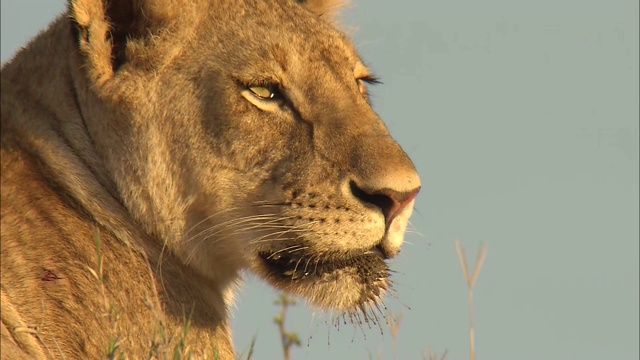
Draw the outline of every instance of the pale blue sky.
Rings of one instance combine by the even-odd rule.
[[[639,225],[638,0],[490,0],[356,1],[344,17],[364,58],[385,83],[373,89],[374,106],[416,164],[424,183],[412,224],[423,235],[409,234],[402,254],[395,262],[397,295],[388,301],[388,308],[404,313],[397,349],[397,359],[419,359],[419,351],[431,344],[439,352],[449,348],[448,360],[468,359],[467,294],[452,242],[458,237],[473,256],[480,240],[489,243],[489,253],[475,291],[477,359],[639,359]],[[290,315],[289,328],[299,332],[305,344],[293,352],[293,359],[368,359],[368,350],[384,359],[393,358],[389,331],[382,337],[377,329],[362,331],[346,325],[338,329],[326,324],[327,315],[318,314],[312,319],[310,310],[302,305]],[[234,321],[235,342],[239,351],[244,350],[257,332],[256,359],[281,359],[276,329],[272,324],[275,296],[267,286],[250,277],[239,296]],[[2,63],[65,8],[64,1],[2,0],[1,43]]]

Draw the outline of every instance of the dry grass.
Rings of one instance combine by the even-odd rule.
[[[479,248],[473,273],[470,274],[464,246],[459,244],[457,238],[455,241],[455,246],[459,261],[463,271],[468,288],[469,308],[469,320],[470,342],[470,359],[475,360],[475,342],[473,322],[473,289],[485,260],[488,248],[488,245],[481,243]]]
[[[394,360],[398,359],[397,352],[397,341],[399,334],[400,327],[404,318],[404,313],[395,314],[389,310],[386,315],[387,323],[391,336],[392,344],[392,355]],[[423,349],[420,353],[423,360],[445,360],[448,352],[446,349],[441,356],[433,351],[431,346],[428,347],[428,351],[426,354]],[[376,358],[380,360],[382,359],[382,355],[379,348],[379,351]],[[374,359],[373,355],[371,351],[369,351],[369,359]]]
[[[388,322],[388,326],[391,334],[392,344],[393,359],[396,360],[397,358],[396,352],[397,346],[397,340],[399,332],[400,326],[402,322],[404,314],[401,313],[394,317],[393,311],[389,311]]]
[[[442,355],[438,356],[438,354],[434,352],[433,352],[431,344],[428,348],[428,351],[425,355],[425,351],[421,351],[421,355],[423,360],[445,360],[446,357],[448,353],[448,350],[445,350]]]

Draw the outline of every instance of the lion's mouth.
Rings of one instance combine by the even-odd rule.
[[[318,279],[324,276],[336,273],[340,271],[353,271],[360,276],[362,282],[369,284],[382,279],[389,277],[389,269],[380,250],[375,248],[360,254],[354,255],[335,256],[324,258],[316,255],[284,252],[259,252],[259,257],[272,275],[279,278],[293,281],[310,280]]]

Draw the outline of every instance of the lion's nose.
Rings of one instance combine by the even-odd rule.
[[[375,189],[367,188],[357,184],[355,181],[350,181],[350,188],[353,195],[358,199],[366,204],[371,204],[381,209],[385,219],[386,228],[388,228],[395,217],[403,211],[414,199],[420,190],[420,186],[406,191],[399,191],[389,188]]]

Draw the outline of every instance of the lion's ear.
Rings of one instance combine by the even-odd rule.
[[[349,0],[295,0],[306,8],[313,13],[326,20],[332,22],[339,10],[349,5]]]
[[[151,35],[166,25],[172,15],[170,10],[175,0],[69,0],[69,15],[74,25],[74,33],[80,52],[85,56],[89,66],[89,72],[92,79],[98,83],[102,83],[108,80],[121,65],[127,61],[127,44],[132,41],[138,40]]]

